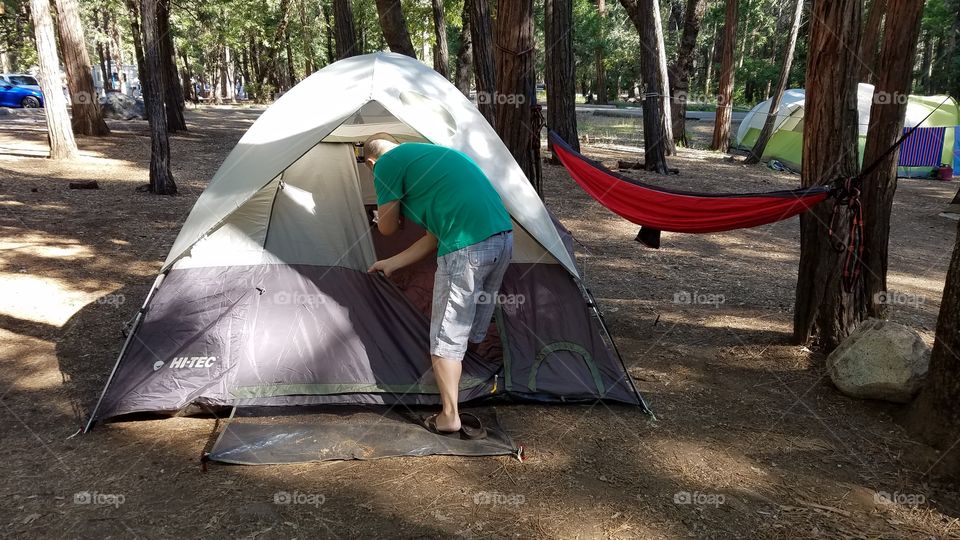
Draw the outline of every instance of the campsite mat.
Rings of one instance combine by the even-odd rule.
[[[435,435],[416,423],[417,419],[432,414],[432,410],[394,410],[386,408],[329,407],[321,410],[301,411],[287,415],[278,415],[276,408],[236,409],[217,440],[207,457],[211,460],[227,463],[251,465],[264,464],[287,464],[331,460],[365,460],[401,456],[447,455],[471,456],[517,455],[519,449],[501,426],[494,408],[462,410],[477,415],[485,425],[488,435],[484,440],[469,440]]]

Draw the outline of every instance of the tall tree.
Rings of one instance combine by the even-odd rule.
[[[472,73],[473,54],[470,24],[470,15],[472,8],[472,0],[464,0],[464,3],[461,18],[462,24],[459,36],[459,40],[460,44],[457,55],[457,63],[455,77],[455,84],[462,93],[469,98],[470,92],[470,80]]]
[[[568,144],[579,151],[575,103],[575,87],[573,43],[571,32],[573,21],[573,0],[545,0],[544,7],[545,49],[545,85],[547,96],[547,106],[546,123],[549,129],[553,130]]]
[[[384,37],[391,51],[416,58],[416,53],[411,41],[400,0],[376,0],[379,23]]]
[[[605,0],[596,0],[598,18],[600,25],[599,39],[596,39],[594,61],[596,73],[595,76],[596,94],[597,92],[596,101],[599,104],[608,104],[605,58],[604,41],[606,37],[607,33],[605,26],[607,12]]]
[[[432,0],[432,10],[435,33],[434,58],[434,69],[446,78],[449,78],[449,54],[443,0]]]
[[[960,437],[960,224],[958,231],[946,280],[926,382],[908,415],[908,424],[912,432],[928,443],[944,452],[939,470],[952,476],[960,476],[960,452],[956,448],[956,442]]]
[[[803,186],[823,185],[842,179],[855,177],[858,172],[857,56],[861,14],[861,0],[814,1],[812,10],[806,74],[806,90],[801,181]],[[845,227],[838,225],[834,239],[829,235],[836,199],[818,205],[800,217],[801,244],[794,316],[794,340],[799,343],[807,343],[811,335],[816,334],[821,348],[827,352],[832,351],[850,332],[863,315],[857,309],[856,296],[862,294],[862,281],[857,282],[850,293],[846,292],[841,282],[843,258],[834,248],[834,242],[846,242],[849,238]],[[840,218],[849,219],[846,209],[841,208]]]
[[[872,84],[876,79],[875,75],[881,31],[887,6],[887,0],[873,0],[869,9],[860,46],[860,61],[857,67],[858,81]]]
[[[725,18],[720,80],[717,99],[714,131],[710,149],[727,151],[730,143],[730,129],[732,117],[732,102],[734,82],[734,50],[737,32],[738,0],[727,0]]]
[[[862,177],[862,204],[865,227],[864,234],[863,272],[864,292],[862,299],[866,304],[867,315],[871,317],[883,317],[886,306],[877,301],[886,289],[890,221],[894,196],[897,186],[897,168],[898,152],[883,156],[902,134],[907,104],[906,99],[873,99],[863,162],[867,168],[879,159],[879,165]],[[879,59],[875,92],[876,96],[907,97],[911,89],[913,64],[924,4],[923,0],[893,0],[888,4],[882,50]]]
[[[167,125],[167,115],[164,110],[166,88],[163,80],[162,41],[160,34],[159,5],[163,0],[141,0],[141,10],[146,64],[145,68],[148,78],[145,88],[152,105],[148,113],[151,136],[150,191],[162,195],[173,195],[177,193],[177,187],[170,168],[170,152]]]
[[[785,56],[781,69],[776,90],[770,101],[770,105],[761,131],[755,144],[745,162],[750,164],[757,163],[761,160],[767,144],[773,133],[777,116],[783,96],[787,88],[801,22],[804,0],[796,0],[795,10],[791,27],[787,40]]]
[[[84,37],[84,32],[79,13],[77,0],[56,0],[58,14],[57,21],[59,29],[60,40],[67,76],[68,87],[71,97],[72,119],[72,128],[75,134],[80,135],[105,136],[111,133],[104,120],[94,88],[90,61]]]
[[[334,38],[335,31],[332,19],[332,12],[333,8],[331,3],[321,3],[322,16],[324,20],[325,46],[327,65],[336,61]]]
[[[499,0],[497,6],[497,36],[496,121],[497,132],[527,177],[535,187],[539,187],[538,173],[540,141],[540,127],[535,121],[531,107],[535,100],[535,64],[533,13],[533,0]]]
[[[357,40],[353,12],[350,0],[333,0],[334,27],[336,36],[336,54],[338,60],[361,54]]]
[[[683,21],[683,28],[676,60],[670,73],[670,87],[673,140],[677,143],[687,145],[685,126],[686,111],[689,91],[689,82],[694,58],[694,54],[701,25],[706,8],[706,0],[687,0]]]
[[[301,44],[305,62],[304,67],[304,76],[307,77],[315,71],[313,63],[313,49],[312,24],[308,24],[306,9],[306,0],[298,0],[301,34]],[[321,10],[323,9],[322,4],[318,4]]]
[[[664,121],[663,104],[667,101],[661,97],[660,63],[654,14],[655,0],[620,0],[640,36],[640,56],[641,74],[644,85],[643,114],[643,124],[645,169],[663,174],[669,173],[665,157],[666,152],[663,129]]]
[[[137,63],[138,76],[141,86],[141,93],[144,103],[145,112],[149,115],[149,111],[151,104],[146,91],[147,77],[145,70],[145,58],[142,40],[143,34],[140,22],[141,18],[139,0],[125,0],[130,23],[132,40],[134,47],[135,58]]]
[[[184,114],[184,99],[177,69],[173,35],[170,25],[170,0],[157,0],[157,18],[160,43],[160,54],[162,74],[162,82],[164,86],[165,110],[167,117],[167,126],[170,133],[187,130]]]
[[[676,154],[671,120],[672,116],[670,99],[669,76],[666,56],[665,43],[660,10],[659,0],[653,0],[653,20],[652,27],[655,34],[654,42],[656,46],[658,77],[659,85],[656,91],[662,108],[661,117],[662,126],[661,131],[665,152],[669,155]]]
[[[489,4],[486,0],[470,0],[472,10],[470,18],[471,36],[473,47],[476,96],[478,109],[490,125],[496,128],[497,124],[497,115],[494,97],[496,90],[495,63],[492,26]]]
[[[56,38],[54,32],[49,0],[30,0],[30,7],[33,21],[38,58],[40,67],[39,80],[44,98],[44,113],[46,118],[48,139],[50,150],[49,157],[53,159],[69,159],[78,157],[79,153],[72,130],[65,97],[61,89],[59,63]]]

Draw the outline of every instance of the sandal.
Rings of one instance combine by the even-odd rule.
[[[470,413],[460,413],[461,427],[460,433],[462,433],[463,438],[471,440],[484,439],[487,437],[487,432],[480,419],[476,416]]]
[[[435,435],[446,437],[454,437],[459,438],[462,431],[442,431],[437,428],[436,421],[438,414],[434,414],[426,418],[422,423],[423,427]]]

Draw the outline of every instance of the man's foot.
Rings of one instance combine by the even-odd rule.
[[[445,416],[442,412],[430,418],[433,418],[434,424],[439,432],[446,433],[455,433],[460,431],[461,427],[461,422],[458,414],[451,417]]]

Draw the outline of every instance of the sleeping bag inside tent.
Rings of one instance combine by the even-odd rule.
[[[935,133],[936,140],[920,144],[933,144],[933,159],[926,162],[921,166],[915,166],[909,160],[901,159],[898,174],[902,176],[929,176],[934,168],[944,164],[955,167],[956,174],[960,174],[960,155],[955,155],[956,137],[957,130],[960,126],[960,109],[956,100],[945,96],[920,96],[910,95],[908,99],[904,127],[943,128],[942,133]],[[773,133],[761,157],[765,161],[776,159],[799,171],[802,160],[805,89],[791,89],[786,91],[776,113]],[[752,149],[758,138],[769,112],[770,100],[766,100],[749,111],[739,126],[735,139],[735,147],[744,150]],[[859,155],[862,160],[870,118],[871,106],[874,100],[874,86],[862,83],[858,85],[859,141]],[[911,142],[908,137],[901,149],[902,159]]]
[[[464,151],[481,167],[501,197],[514,223],[515,248],[486,341],[464,359],[460,395],[462,402],[496,395],[545,402],[614,401],[645,407],[612,343],[589,292],[583,285],[575,265],[570,235],[549,213],[503,143],[470,101],[442,76],[416,60],[398,54],[380,53],[344,59],[310,76],[269,107],[240,140],[197,201],[173,245],[91,417],[92,422],[138,412],[174,413],[189,405],[251,407],[332,404],[437,404],[440,400],[429,372],[428,338],[435,258],[385,277],[366,273],[372,262],[402,251],[425,233],[408,219],[396,235],[381,236],[371,219],[376,202],[371,173],[361,161],[359,144],[375,132],[388,132],[402,141],[428,142]]]

